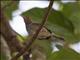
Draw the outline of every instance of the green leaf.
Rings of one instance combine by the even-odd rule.
[[[70,19],[70,20],[74,26],[74,32],[77,39],[78,40],[80,41],[80,2],[79,1],[77,2],[71,3],[63,4],[63,9],[61,11],[66,17]]]
[[[48,60],[80,60],[80,54],[77,53],[71,49],[67,48],[61,48],[63,49],[59,49],[61,50],[57,52],[51,54]]]

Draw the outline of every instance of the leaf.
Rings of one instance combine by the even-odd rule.
[[[74,26],[74,32],[76,38],[78,38],[76,39],[80,41],[80,2],[73,2],[75,3],[71,3],[63,4],[63,9],[61,11],[66,17],[70,19]]]
[[[48,60],[80,60],[80,54],[77,53],[71,49],[67,48],[61,48],[63,49],[59,49],[61,50],[57,52],[51,54]]]

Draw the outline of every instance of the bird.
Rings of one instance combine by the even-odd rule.
[[[37,39],[41,40],[48,39],[46,40],[50,39],[52,41],[64,41],[64,38],[57,35],[49,29],[47,27],[43,26],[38,35]],[[40,23],[36,23],[32,22],[32,19],[28,16],[22,16],[25,24],[26,26],[26,30],[28,31],[29,35],[34,35],[35,33],[38,29],[40,25]]]

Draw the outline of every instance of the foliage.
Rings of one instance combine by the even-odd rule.
[[[71,3],[67,3],[65,4],[60,2],[62,9],[59,11],[57,11],[53,9],[51,10],[51,14],[49,16],[48,20],[45,25],[45,26],[49,29],[54,33],[57,35],[60,35],[58,36],[64,37],[66,43],[67,42],[69,43],[67,44],[75,43],[80,41],[80,3],[78,2]],[[80,54],[76,53],[76,52],[69,48],[60,48],[60,51],[53,53],[52,52],[51,41],[47,40],[36,40],[32,47],[32,53],[35,58],[35,51],[37,50],[48,58],[47,60],[80,60]],[[46,8],[34,8],[32,9],[27,11],[22,14],[22,15],[31,17],[32,21],[36,23],[40,23],[41,22],[43,17],[45,13]],[[7,17],[8,19],[9,17],[9,19],[13,16],[11,15],[14,10],[18,8],[18,2],[20,1],[11,2],[13,1],[1,1],[1,6],[2,8],[6,6],[7,4],[8,6],[4,9],[4,12]],[[4,54],[1,54],[2,60],[4,60]],[[20,40],[22,39],[18,36],[18,37]],[[14,4],[8,5],[9,4],[12,3]]]
[[[48,60],[80,60],[80,54],[77,53],[71,49],[67,48],[61,48],[63,49],[59,49],[61,50],[57,52],[51,54]]]

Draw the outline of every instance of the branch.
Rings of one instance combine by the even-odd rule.
[[[30,37],[29,44],[26,44],[25,49],[22,49],[20,53],[19,53],[14,57],[10,60],[16,60],[27,51],[28,51],[37,37],[40,31],[46,22],[50,13],[51,7],[52,9],[53,1],[51,0],[46,12],[41,23],[41,24],[36,32],[32,37],[31,39]]]
[[[1,12],[0,11],[1,16],[0,17],[1,21],[0,19],[0,24],[1,30],[0,28],[0,33],[5,39],[10,49],[11,47],[13,51],[14,51],[14,50],[19,52],[21,48],[22,50],[23,46],[19,41],[17,38],[16,34],[15,34],[10,26],[8,21],[5,15],[4,14],[4,13],[1,8],[0,6],[0,8]]]

